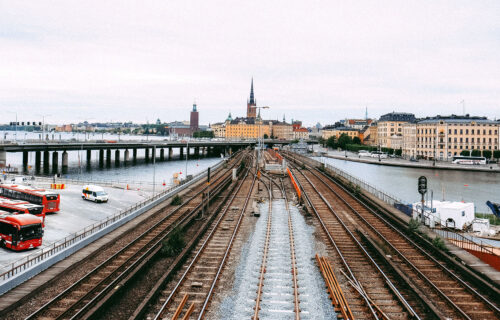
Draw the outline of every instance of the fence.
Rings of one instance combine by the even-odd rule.
[[[35,253],[14,262],[7,267],[4,267],[0,274],[1,281],[5,281],[29,269],[72,246],[121,220],[131,215],[141,209],[153,203],[167,198],[173,194],[180,191],[207,175],[207,170],[199,173],[191,180],[187,183],[167,189],[144,200],[132,206],[89,226],[54,243],[48,247],[42,249]],[[225,162],[224,160],[211,167],[211,172],[217,169]]]
[[[317,167],[320,163],[337,175],[343,178],[354,185],[358,186],[379,199],[392,206],[399,207],[398,209],[409,216],[413,216],[413,212],[418,215],[420,213],[408,206],[400,199],[396,197],[378,189],[367,182],[355,177],[344,171],[332,165],[326,163],[326,160],[319,161],[296,154],[290,154],[294,157],[301,157],[302,160],[312,166]],[[488,254],[497,256],[490,245],[478,239],[472,239],[461,234],[452,229],[447,227],[445,222],[440,220],[437,216],[433,216],[434,220],[441,224],[441,228],[433,230],[444,238],[448,239],[454,244],[464,249]],[[401,207],[407,207],[402,211]],[[408,214],[410,211],[412,214]]]

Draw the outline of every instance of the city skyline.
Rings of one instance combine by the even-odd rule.
[[[196,100],[200,114],[200,123],[205,124],[223,121],[229,112],[236,116],[244,116],[250,80],[253,76],[258,106],[272,106],[262,116],[269,119],[301,119],[307,127],[319,122],[325,125],[344,118],[364,118],[366,108],[371,119],[392,111],[412,112],[418,117],[437,115],[462,114],[464,100],[466,113],[497,119],[500,109],[500,63],[497,58],[500,52],[499,4],[493,1],[480,3],[447,1],[432,4],[387,2],[383,5],[366,2],[355,5],[319,1],[315,4],[294,2],[280,4],[261,2],[229,6],[222,2],[211,3],[157,2],[149,6],[92,3],[78,4],[57,3],[52,7],[42,4],[9,3],[0,13],[0,103],[5,122],[15,121],[16,111],[19,121],[40,120],[44,115],[48,123],[127,121],[142,122],[188,120],[192,103]]]

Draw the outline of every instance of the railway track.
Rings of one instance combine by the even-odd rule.
[[[324,232],[325,242],[330,244],[332,254],[330,258],[333,265],[342,272],[336,276],[341,280],[342,289],[348,300],[352,312],[356,318],[373,319],[408,319],[419,318],[388,276],[373,259],[344,222],[337,211],[330,202],[328,189],[321,186],[316,186],[314,182],[300,170],[293,169],[294,175],[305,194],[310,206],[314,212]]]
[[[199,244],[195,254],[188,265],[184,267],[180,277],[164,290],[158,299],[163,302],[155,314],[149,314],[148,318],[159,319],[167,318],[174,319],[181,317],[185,319],[201,319],[208,308],[221,274],[231,250],[234,241],[247,208],[254,187],[256,176],[249,176],[248,172],[238,185],[231,198],[224,206],[218,217],[212,224],[209,232]]]
[[[96,305],[102,305],[106,300],[111,298],[110,292],[117,289],[118,284],[123,285],[122,281],[132,273],[142,268],[161,248],[161,243],[175,227],[182,227],[195,217],[206,203],[203,194],[206,190],[207,186],[202,186],[181,206],[177,206],[162,219],[127,245],[48,302],[26,319],[37,319],[41,318],[60,319],[86,318],[94,314]],[[215,174],[213,191],[214,195],[220,193],[231,180],[231,168],[237,164],[243,155],[240,155],[233,160],[233,165],[227,170],[220,171]]]
[[[439,316],[456,319],[499,319],[500,311],[497,306],[456,275],[448,268],[414,242],[380,215],[364,205],[342,186],[329,177],[316,170],[305,173],[312,179],[316,179],[317,183],[324,186],[332,196],[332,205],[337,207],[352,228],[362,228],[374,240],[382,246],[389,249],[387,253],[392,256],[392,263],[419,288],[419,292],[427,297],[427,302],[432,304],[432,309],[436,311]]]

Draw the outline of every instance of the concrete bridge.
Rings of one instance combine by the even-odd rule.
[[[234,140],[212,141],[203,140],[151,141],[124,141],[103,140],[99,141],[48,141],[5,143],[0,145],[0,168],[5,167],[7,163],[7,153],[13,153],[22,152],[23,171],[28,173],[28,161],[30,152],[35,152],[35,172],[40,173],[43,165],[43,174],[57,173],[59,166],[59,153],[61,153],[61,165],[63,172],[68,168],[68,151],[86,151],[87,166],[91,164],[92,151],[99,150],[99,166],[110,166],[112,161],[112,153],[114,153],[114,164],[120,164],[123,150],[123,161],[135,163],[137,159],[137,149],[143,149],[146,163],[158,158],[159,153],[159,161],[172,160],[173,148],[178,148],[181,159],[192,154],[196,157],[226,155],[243,148],[257,144],[256,140]],[[265,144],[276,145],[289,144],[291,141],[266,139]]]

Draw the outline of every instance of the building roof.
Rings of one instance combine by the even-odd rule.
[[[326,131],[330,130],[345,131],[354,131],[358,132],[360,130],[355,128],[349,127],[339,127],[325,128],[327,127],[323,128],[324,132],[326,129]]]
[[[487,119],[487,117],[464,115],[466,116],[454,115],[453,114],[449,116],[442,116],[438,115],[434,117],[429,117],[424,119],[417,122],[418,124],[435,123],[441,122],[448,123],[471,123],[473,122],[481,124],[499,124],[499,122],[497,121]]]
[[[397,112],[393,112],[381,116],[379,120],[380,121],[398,121],[411,122],[416,120],[415,115],[411,113]]]

